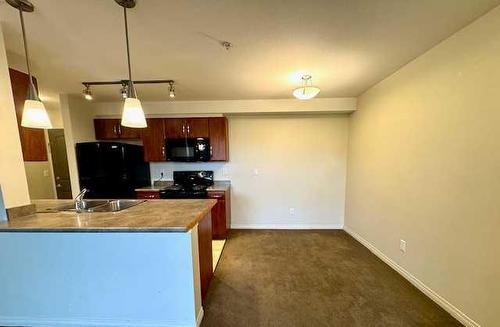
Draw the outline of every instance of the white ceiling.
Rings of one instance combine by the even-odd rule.
[[[356,96],[429,48],[499,4],[499,0],[230,0],[138,0],[137,7],[129,11],[129,25],[134,79],[174,79],[177,83],[177,100],[246,99],[290,98],[292,89],[296,86],[301,72],[307,72],[313,76],[313,82],[322,89],[321,97]],[[82,91],[81,82],[85,80],[113,80],[126,78],[126,64],[122,8],[112,0],[32,0],[37,10],[25,17],[34,70],[43,93],[50,97],[57,93],[77,93]],[[24,68],[23,53],[18,12],[0,0],[0,15],[10,62],[14,67]],[[138,86],[139,96],[145,100],[160,100],[168,98],[166,87],[152,86]],[[94,87],[97,100],[119,100],[118,87]],[[232,42],[235,47],[228,52],[207,35]]]

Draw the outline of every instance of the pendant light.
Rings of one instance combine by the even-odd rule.
[[[121,125],[134,128],[145,128],[147,125],[143,109],[140,101],[137,97],[134,85],[132,80],[131,67],[129,43],[127,14],[127,8],[131,8],[135,7],[135,0],[115,0],[119,5],[123,7],[124,15],[127,56],[128,70],[129,79],[127,83],[127,95],[125,99],[122,114]]]
[[[319,87],[313,86],[311,81],[312,77],[309,75],[303,75],[302,78],[303,85],[300,87],[293,90],[293,94],[297,99],[302,100],[307,100],[313,98],[319,94],[321,89],[317,88]]]
[[[40,99],[32,78],[29,56],[24,23],[23,12],[34,12],[34,6],[27,0],[6,0],[13,7],[19,10],[24,48],[29,79],[29,82],[27,96],[25,101],[22,115],[21,126],[30,128],[47,129],[51,129],[52,125],[46,109],[43,103]]]

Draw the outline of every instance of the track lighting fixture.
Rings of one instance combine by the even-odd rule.
[[[89,85],[85,85],[85,89],[83,90],[83,94],[85,99],[90,101],[93,100],[92,91],[91,93],[90,87]]]
[[[23,12],[34,12],[34,6],[27,0],[6,0],[13,7],[19,10],[25,54],[29,81],[27,96],[25,101],[22,115],[21,126],[30,128],[47,129],[53,128],[46,109],[43,103],[40,99],[32,78],[31,71],[28,48],[23,15]]]
[[[321,90],[317,87],[312,85],[311,82],[312,78],[311,75],[303,75],[302,78],[303,85],[300,87],[293,90],[293,94],[297,99],[302,100],[307,100],[312,98],[318,95],[320,91]]]
[[[169,83],[170,87],[169,88],[169,97],[173,99],[174,97],[175,99],[175,91],[174,82],[172,81],[170,82]]]

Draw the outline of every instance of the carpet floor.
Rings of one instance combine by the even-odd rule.
[[[237,230],[231,232],[211,284],[204,306],[205,314],[201,327],[248,327],[266,326],[273,327],[374,326],[434,326],[445,327],[462,325],[359,243],[343,231],[263,231]]]

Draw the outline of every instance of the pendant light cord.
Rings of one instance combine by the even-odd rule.
[[[30,83],[33,83],[29,58],[29,54],[27,42],[26,37],[24,20],[23,16],[23,12],[21,8],[19,9],[20,19],[21,23],[23,40],[27,67],[29,78]]]
[[[127,56],[128,64],[128,68],[129,80],[132,81],[131,70],[131,62],[130,58],[129,41],[128,26],[127,15],[127,10],[124,6],[124,14],[125,28],[126,44]]]

